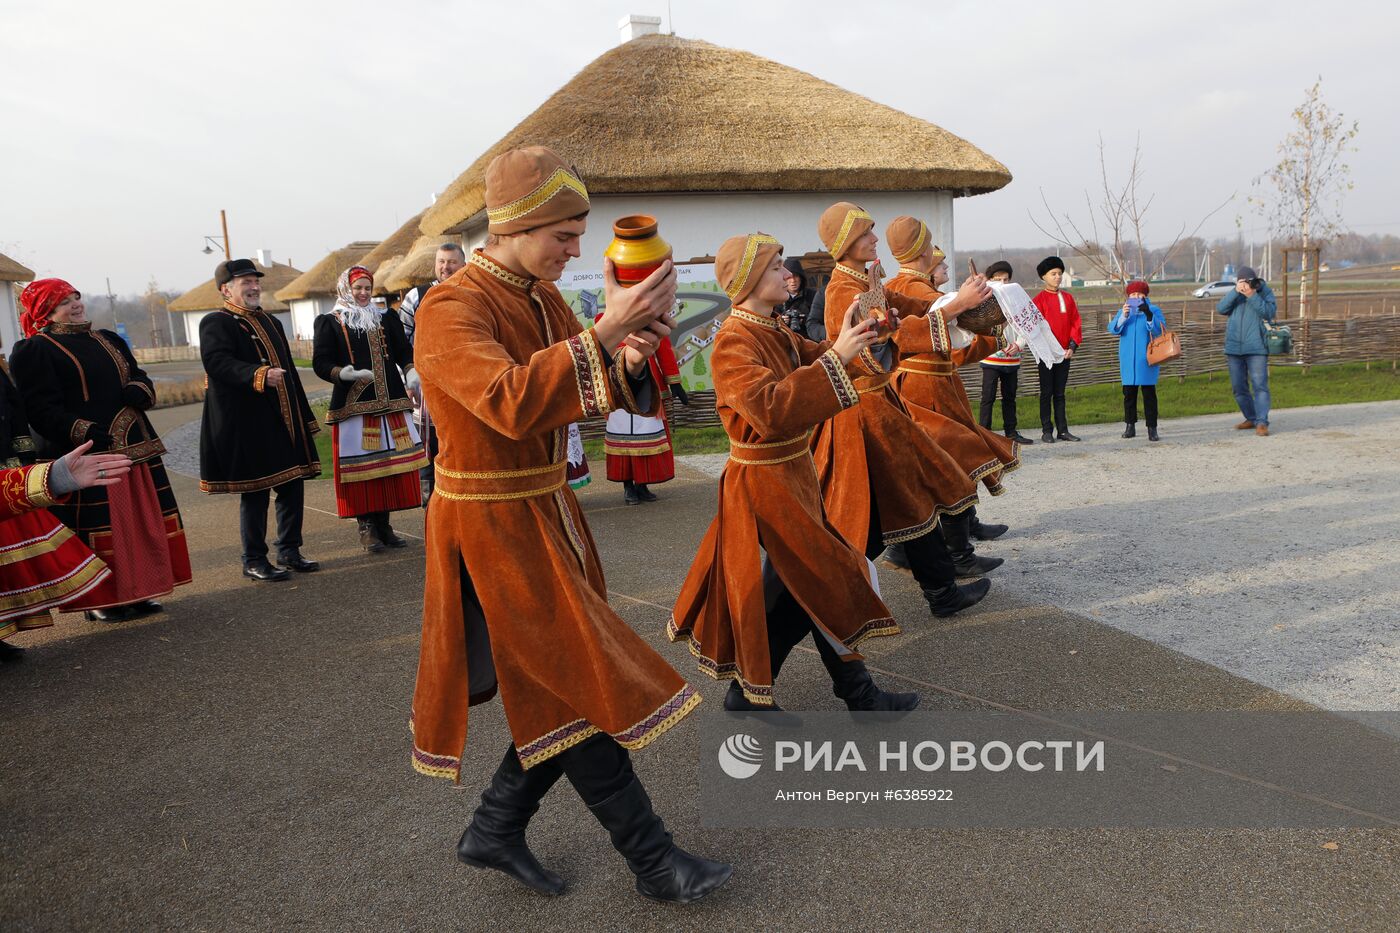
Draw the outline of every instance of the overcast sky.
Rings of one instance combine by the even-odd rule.
[[[347,241],[384,238],[575,73],[618,41],[617,21],[628,12],[668,16],[666,0],[473,3],[438,0],[201,3],[128,0],[119,3],[0,1],[0,250],[45,275],[62,275],[88,293],[142,291],[153,276],[163,287],[182,291],[209,277],[217,258],[199,252],[226,208],[235,255],[264,248],[304,269]],[[673,0],[666,30],[769,57],[943,126],[1007,164],[1015,180],[1000,192],[957,201],[958,249],[1044,243],[1026,214],[1046,195],[1068,209],[1096,182],[1098,133],[1121,166],[1141,130],[1149,190],[1159,192],[1148,239],[1169,240],[1180,222],[1198,218],[1269,166],[1304,91],[1320,73],[1327,101],[1362,125],[1346,219],[1357,232],[1400,232],[1400,175],[1394,169],[1400,126],[1394,43],[1400,16],[1390,4],[1334,2],[974,2],[756,3],[751,0]],[[1263,230],[1240,203],[1217,214],[1202,234],[1233,235],[1236,216]]]

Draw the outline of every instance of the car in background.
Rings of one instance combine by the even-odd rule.
[[[1192,293],[1195,298],[1213,298],[1220,297],[1235,290],[1236,282],[1232,280],[1220,280],[1203,286]]]

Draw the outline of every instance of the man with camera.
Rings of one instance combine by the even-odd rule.
[[[1276,299],[1270,288],[1250,267],[1242,266],[1238,272],[1236,290],[1221,298],[1216,311],[1228,317],[1224,350],[1227,357],[1233,394],[1244,418],[1235,428],[1239,430],[1254,429],[1257,436],[1268,436],[1270,400],[1267,361],[1267,328],[1276,316]]]

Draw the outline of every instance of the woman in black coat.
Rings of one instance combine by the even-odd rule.
[[[56,460],[89,440],[93,451],[122,454],[135,463],[126,481],[113,485],[88,487],[49,509],[52,514],[74,531],[113,571],[105,582],[64,608],[87,610],[88,618],[113,623],[163,610],[156,600],[192,578],[183,523],[161,457],[165,449],[145,413],[156,401],[153,382],[140,368],[123,338],[112,332],[91,329],[79,291],[60,279],[46,279],[30,284],[22,294],[24,339],[15,345],[10,364],[32,430],[39,460]]]
[[[413,362],[413,351],[397,315],[384,312],[372,303],[373,277],[365,267],[354,266],[343,272],[337,285],[338,299],[332,311],[318,317],[314,325],[313,367],[317,375],[334,385],[326,420],[333,432],[335,490],[339,517],[356,517],[362,546],[372,553],[407,544],[391,528],[389,516],[392,511],[416,508],[422,503],[418,471],[428,462],[412,413],[420,386]]]

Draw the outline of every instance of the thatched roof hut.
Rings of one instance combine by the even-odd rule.
[[[435,268],[437,249],[445,242],[455,242],[457,238],[451,235],[446,236],[420,236],[406,256],[396,264],[384,282],[390,291],[405,291],[419,285],[424,285],[432,282],[435,276]]]
[[[346,268],[359,262],[377,246],[380,241],[355,241],[340,249],[333,251],[308,270],[278,291],[275,296],[280,301],[289,303],[310,298],[334,297],[338,278]]]
[[[602,54],[467,168],[425,214],[420,228],[427,234],[470,232],[484,215],[484,172],[497,154],[520,145],[545,144],[572,160],[594,195],[719,192],[947,192],[955,196],[985,193],[1004,187],[1012,178],[1006,167],[971,143],[931,123],[877,103],[811,75],[746,52],[673,36],[643,35]]]
[[[388,238],[382,241],[359,261],[375,275],[375,294],[383,294],[389,291],[385,284],[395,265],[407,255],[420,233],[419,227],[424,211],[420,211],[402,225]]]
[[[263,310],[272,313],[288,312],[290,306],[276,298],[274,292],[283,288],[302,275],[301,271],[288,264],[272,261],[270,265],[265,265],[255,259],[253,264],[265,275],[261,282],[263,290],[262,305]],[[223,296],[212,278],[181,295],[168,305],[171,312],[192,312],[213,310],[223,307]]]
[[[21,335],[18,319],[20,305],[18,301],[19,283],[26,283],[35,280],[35,273],[20,263],[0,253],[0,349],[7,354],[10,347],[17,343]]]
[[[0,282],[29,282],[35,280],[35,273],[20,263],[3,254],[0,254]]]

